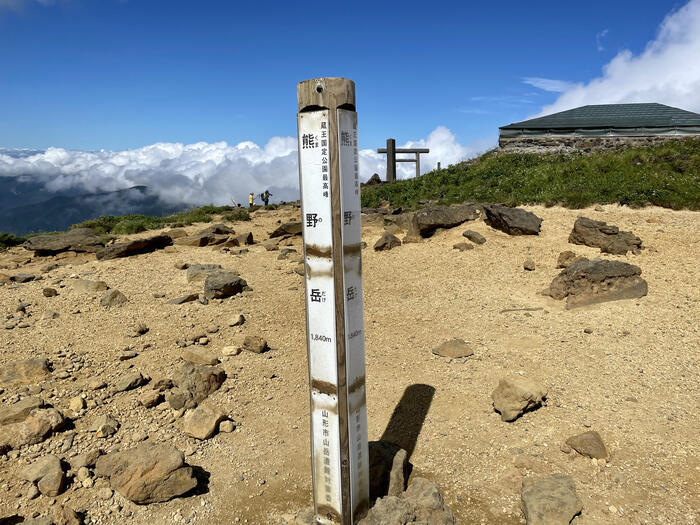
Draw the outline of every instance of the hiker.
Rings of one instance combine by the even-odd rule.
[[[266,207],[269,203],[269,199],[272,194],[267,190],[265,190],[265,192],[261,194],[261,197]]]
[[[254,194],[252,191],[249,195],[249,207],[252,208],[254,204]]]

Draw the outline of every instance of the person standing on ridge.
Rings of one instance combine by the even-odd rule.
[[[249,195],[249,207],[252,208],[254,203],[254,194],[252,191]]]
[[[267,190],[265,190],[264,193],[261,194],[261,197],[266,207],[269,203],[269,199],[272,194]]]

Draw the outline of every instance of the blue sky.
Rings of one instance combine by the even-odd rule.
[[[345,76],[356,81],[360,147],[360,176],[364,181],[375,172],[384,175],[385,158],[374,151],[390,136],[400,145],[431,148],[421,162],[422,172],[464,160],[496,145],[499,126],[531,117],[589,104],[656,101],[700,113],[700,0],[611,0],[580,3],[553,1],[350,3],[167,1],[145,0],[0,0],[0,177],[28,176],[41,179],[48,190],[109,191],[144,184],[168,201],[226,204],[269,188],[277,199],[298,199],[296,120],[296,85],[300,81],[321,76]],[[413,177],[413,166],[405,163],[398,166],[398,178]],[[42,150],[18,152],[16,147]]]
[[[296,82],[318,76],[345,76],[356,81],[362,148],[376,148],[390,135],[400,143],[420,139],[440,125],[448,127],[462,144],[496,136],[498,126],[529,117],[558,95],[523,83],[524,78],[541,77],[582,83],[600,74],[601,67],[623,48],[637,53],[652,39],[665,15],[685,2],[656,1],[526,2],[323,2],[228,2],[80,0],[47,2],[0,0],[0,109],[0,145],[10,147],[120,150],[161,142],[227,141],[232,144],[249,140],[262,145],[272,136],[295,136]]]

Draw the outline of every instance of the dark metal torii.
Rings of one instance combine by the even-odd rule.
[[[396,180],[396,162],[414,162],[416,166],[416,176],[420,176],[420,154],[427,154],[430,150],[427,148],[401,148],[397,149],[395,146],[395,139],[389,138],[387,140],[387,144],[386,148],[381,148],[377,149],[377,153],[385,153],[387,157],[386,181],[388,182]],[[405,158],[396,159],[396,153],[407,153],[416,154],[414,159]]]

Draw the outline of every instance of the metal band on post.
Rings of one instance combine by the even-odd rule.
[[[361,260],[360,190],[354,84],[351,80],[339,78],[319,78],[298,83],[298,111],[299,160],[306,281],[307,340],[311,394],[311,448],[315,518],[317,523],[351,525],[363,516],[369,505],[368,453],[365,391],[364,325],[362,295]]]

